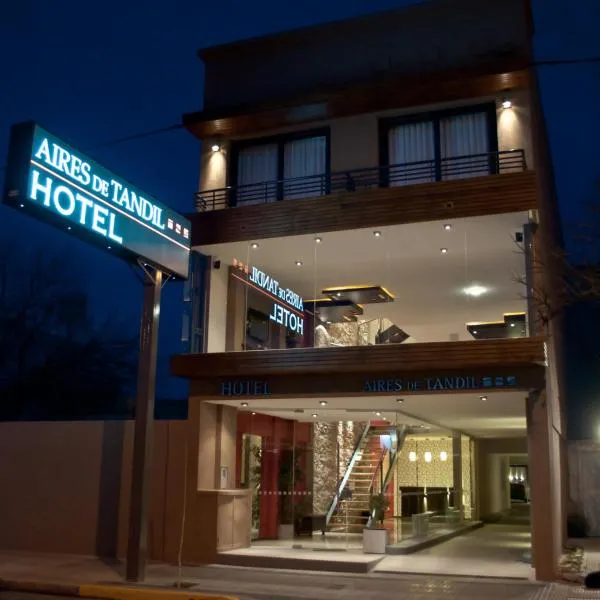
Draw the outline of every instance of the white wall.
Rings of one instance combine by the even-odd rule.
[[[225,352],[226,342],[227,306],[228,295],[229,266],[222,261],[220,269],[211,268],[210,277],[210,286],[207,337],[207,352]]]

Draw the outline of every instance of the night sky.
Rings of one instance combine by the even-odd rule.
[[[182,113],[200,109],[202,96],[202,64],[196,56],[197,48],[239,39],[414,4],[406,0],[304,0],[293,2],[221,0],[214,2],[182,0],[105,0],[101,3],[84,4],[74,0],[4,0],[0,9],[0,167],[5,163],[10,124],[33,119],[178,211],[190,212],[198,174],[199,142],[183,130],[95,149],[100,143],[178,123]],[[543,67],[541,73],[543,100],[548,122],[562,212],[567,230],[584,217],[586,205],[599,195],[595,188],[600,172],[597,141],[600,137],[600,63]],[[95,301],[97,318],[110,314],[135,331],[141,303],[141,287],[127,265],[60,232],[15,213],[12,209],[0,206],[0,237],[13,237],[22,245],[34,244],[56,249],[70,257],[74,277],[83,277]],[[533,0],[536,32],[535,47],[537,60],[578,59],[600,56],[600,2],[596,0]],[[166,286],[161,322],[159,395],[184,397],[186,388],[168,375],[166,358],[181,348],[181,285]]]

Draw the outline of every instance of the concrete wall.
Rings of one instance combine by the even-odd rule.
[[[500,105],[501,97],[487,97],[463,102],[441,103],[396,110],[365,114],[344,118],[323,121],[310,125],[283,128],[267,132],[261,135],[274,135],[310,129],[316,126],[330,128],[331,171],[335,172],[370,167],[376,167],[379,163],[379,137],[378,122],[380,118],[411,115],[452,108],[492,102],[497,102],[497,123],[498,145],[500,150],[524,149],[528,168],[534,168],[534,158],[530,127],[531,113],[529,92],[523,91],[511,91],[505,95],[514,105],[509,109],[502,109]],[[222,188],[227,184],[227,173],[229,152],[227,144],[220,152],[213,153],[210,147],[213,143],[209,140],[203,144],[203,157],[201,162],[200,191]],[[209,202],[211,195],[206,195]]]
[[[40,423],[0,423],[0,547],[6,549],[47,552],[65,552],[87,554],[114,554],[116,527],[118,515],[118,497],[113,494],[118,491],[123,427],[123,422]]]
[[[481,439],[475,440],[476,476],[478,496],[476,500],[476,512],[479,518],[492,515],[510,507],[510,488],[508,479],[510,459],[510,455],[527,454],[528,450],[527,438],[501,438]]]

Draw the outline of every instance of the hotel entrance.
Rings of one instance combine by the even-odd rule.
[[[287,568],[321,568],[334,562],[342,569],[438,572],[441,562],[458,574],[483,576],[492,574],[528,578],[531,570],[530,503],[527,475],[526,392],[493,392],[485,393],[408,394],[404,396],[349,397],[225,400],[215,401],[238,409],[236,441],[239,486],[252,490],[252,539],[250,547],[221,553],[218,561],[247,566],[263,566],[276,563]],[[385,540],[383,549],[371,544],[370,536],[382,536]]]

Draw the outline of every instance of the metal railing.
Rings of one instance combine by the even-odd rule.
[[[523,148],[479,154],[462,156],[364,168],[346,171],[235,186],[199,192],[194,195],[197,211],[213,210],[234,207],[270,203],[283,200],[296,200],[372,188],[412,185],[422,183],[450,180],[524,171],[527,167]]]
[[[356,462],[362,453],[362,447],[367,437],[371,425],[367,423],[364,428],[362,433],[355,447],[350,460],[346,468],[344,476],[337,486],[336,492],[333,498],[326,516],[326,525],[328,525],[330,520],[334,513],[340,498],[343,497],[343,491],[347,483],[353,468]]]

